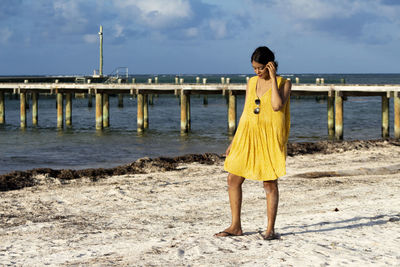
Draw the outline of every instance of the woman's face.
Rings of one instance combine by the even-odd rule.
[[[252,61],[252,66],[256,74],[259,77],[264,79],[268,79],[269,75],[268,68],[267,69],[266,65],[259,63],[255,61]]]

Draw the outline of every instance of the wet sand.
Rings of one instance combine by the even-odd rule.
[[[226,228],[230,221],[229,203],[227,195],[226,174],[223,170],[223,156],[214,154],[190,155],[173,158],[142,159],[130,164],[111,169],[69,170],[55,170],[45,169],[7,174],[0,177],[1,192],[0,203],[0,265],[42,266],[46,264],[52,266],[96,265],[101,266],[157,266],[174,265],[208,266],[212,265],[225,266],[239,265],[250,266],[345,266],[394,266],[400,263],[400,165],[400,142],[392,141],[325,142],[292,144],[288,148],[287,175],[280,179],[280,200],[276,230],[280,236],[280,240],[264,241],[259,233],[266,227],[266,209],[265,194],[260,182],[246,181],[244,185],[242,220],[244,235],[239,237],[217,238],[212,235]]]

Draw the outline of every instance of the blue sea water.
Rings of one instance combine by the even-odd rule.
[[[95,131],[95,108],[88,108],[87,99],[73,98],[73,108],[72,127],[57,131],[56,105],[54,97],[39,96],[39,126],[35,127],[31,126],[31,113],[28,109],[28,128],[24,130],[19,129],[19,100],[6,97],[6,124],[0,126],[0,175],[16,170],[25,170],[44,167],[55,168],[70,168],[77,169],[86,168],[111,167],[131,162],[142,157],[175,156],[191,153],[201,153],[210,152],[223,153],[231,139],[227,132],[227,106],[225,98],[219,95],[208,95],[208,105],[204,105],[202,96],[191,96],[191,132],[183,137],[180,133],[180,110],[178,98],[172,95],[160,95],[154,99],[154,105],[149,106],[149,129],[139,135],[136,130],[136,99],[129,96],[124,96],[124,108],[118,108],[117,97],[110,97],[110,128],[100,131]],[[381,97],[349,97],[344,103],[344,140],[363,139],[378,139],[381,135]],[[327,140],[327,110],[326,101],[311,98],[299,98],[291,97],[291,127],[290,142]],[[288,74],[283,76],[294,78],[299,77],[301,83],[314,83],[317,77],[325,78],[325,83],[339,83],[343,77],[347,83],[376,84],[400,84],[400,74]],[[208,82],[219,82],[221,76],[230,77],[232,82],[245,82],[245,74],[238,75],[198,75],[202,78],[207,76]],[[159,75],[159,82],[173,82],[175,75]],[[244,96],[240,96],[237,103],[239,120],[244,104]],[[138,82],[144,82],[155,75],[139,75],[135,77]],[[393,135],[393,102],[391,99],[390,126],[391,135]],[[194,82],[197,75],[180,75],[188,82]]]

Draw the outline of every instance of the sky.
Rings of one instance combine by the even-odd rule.
[[[400,73],[400,0],[204,0],[0,0],[0,75],[91,75],[99,66],[99,26],[103,25],[104,47],[104,74],[111,74],[117,67],[127,67],[130,74],[231,74],[252,72],[250,57],[255,48],[266,45],[275,53],[280,73]]]

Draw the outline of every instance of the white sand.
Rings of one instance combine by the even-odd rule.
[[[281,236],[281,240],[263,241],[258,232],[266,227],[265,196],[260,182],[245,181],[242,222],[245,235],[240,237],[217,238],[212,235],[230,224],[230,215],[225,173],[222,168],[222,164],[211,166],[194,163],[183,165],[179,171],[110,177],[96,182],[84,180],[74,181],[67,185],[49,183],[16,191],[0,192],[0,265],[41,266],[45,265],[150,266],[317,266],[400,266],[400,172],[392,170],[390,174],[368,174],[373,170],[380,170],[384,167],[399,165],[400,147],[386,147],[372,151],[362,150],[326,155],[319,154],[288,157],[288,175],[280,180],[280,201],[276,230]],[[319,171],[344,171],[353,175],[338,177],[324,177],[316,179],[300,178],[298,174]]]

